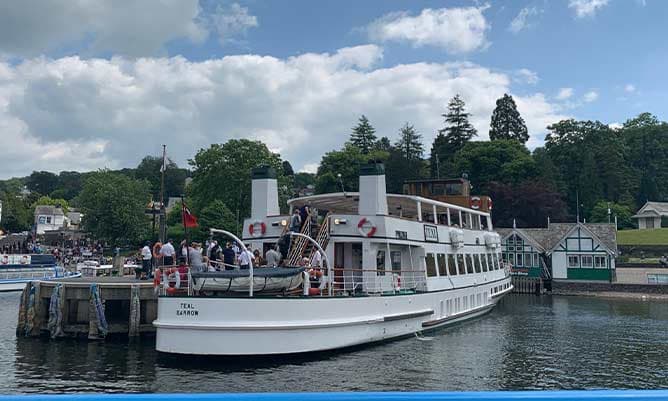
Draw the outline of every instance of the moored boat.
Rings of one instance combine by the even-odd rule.
[[[50,280],[68,277],[73,277],[80,276],[80,273],[71,273],[67,271],[62,267],[57,265],[54,255],[44,254],[2,254],[0,257],[0,292],[15,291],[22,291],[27,282]]]
[[[262,291],[256,279],[272,269],[250,266],[248,272],[236,273],[245,279],[245,292],[225,291],[224,282],[215,290],[197,285],[208,273],[189,274],[187,290],[163,292],[158,301],[158,317],[156,321],[156,350],[169,353],[207,355],[261,355],[297,353],[330,350],[395,338],[437,328],[479,316],[491,310],[502,297],[512,289],[508,270],[501,261],[499,236],[492,229],[489,198],[470,195],[468,182],[437,180],[409,183],[404,194],[386,194],[383,164],[371,164],[360,169],[360,192],[324,194],[293,199],[288,202],[290,210],[309,210],[299,230],[289,231],[290,215],[279,214],[276,174],[269,168],[254,169],[253,173],[251,217],[245,220],[243,243],[264,252],[278,243],[283,244],[286,264],[291,267],[305,261],[317,263],[321,255],[323,264],[302,275],[302,282],[290,291]]]

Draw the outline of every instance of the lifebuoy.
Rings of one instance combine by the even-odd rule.
[[[470,198],[470,207],[475,210],[480,209],[481,204],[481,200],[480,197],[476,196]]]
[[[152,252],[154,258],[159,258],[161,257],[160,252],[162,245],[160,242],[156,242],[153,247]]]
[[[366,218],[362,218],[358,223],[357,228],[361,235],[367,237],[371,237],[376,233],[377,229],[375,225],[369,220]]]
[[[161,282],[161,274],[162,276],[160,269],[156,269],[154,273],[154,277],[153,282],[154,289],[156,289],[160,286]]]
[[[249,226],[249,230],[248,228],[249,233],[251,236],[264,235],[266,231],[266,225],[264,222],[260,221],[253,221]],[[256,226],[258,226],[260,230],[256,230]]]
[[[492,199],[488,197],[488,210],[491,211],[492,209]]]

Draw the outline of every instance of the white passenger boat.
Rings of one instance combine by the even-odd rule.
[[[189,275],[187,289],[163,291],[158,301],[158,317],[154,322],[157,332],[156,349],[165,353],[208,355],[272,355],[331,350],[396,338],[442,327],[479,316],[491,310],[512,287],[508,270],[501,263],[499,235],[492,231],[490,198],[470,195],[467,180],[434,180],[408,183],[403,194],[386,194],[383,164],[371,164],[360,169],[360,192],[324,194],[289,200],[290,211],[307,205],[318,213],[307,219],[300,233],[294,233],[287,254],[287,265],[294,266],[305,257],[312,260],[316,248],[321,250],[325,267],[301,273],[303,282],[295,289],[288,286],[280,291],[262,291],[255,276],[275,274],[269,268],[251,267],[246,274],[246,292],[225,291],[224,287],[208,290],[197,274]],[[243,242],[255,249],[266,250],[286,235],[290,217],[279,213],[276,174],[268,167],[253,170],[251,217],[245,220]]]
[[[68,272],[62,267],[57,265],[53,255],[43,254],[0,254],[0,292],[15,291],[19,291],[23,290],[27,282],[40,280],[39,281],[51,280],[68,277],[75,277],[80,276],[80,273],[72,273]]]

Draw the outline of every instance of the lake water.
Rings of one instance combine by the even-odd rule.
[[[173,392],[380,391],[552,389],[615,388],[668,388],[668,303],[569,297],[539,297],[520,295],[507,297],[497,309],[482,318],[434,333],[429,341],[412,338],[348,351],[297,358],[252,359],[188,358],[158,356],[151,339],[139,341],[87,342],[16,338],[15,330],[19,293],[0,294],[0,393],[129,392]]]

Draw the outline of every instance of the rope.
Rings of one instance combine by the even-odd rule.
[[[54,288],[51,295],[49,307],[49,318],[47,326],[51,337],[53,339],[64,336],[62,325],[62,321],[63,317],[62,314],[64,303],[64,297],[62,297],[63,289],[63,283],[58,283]]]
[[[104,312],[104,306],[100,296],[100,291],[98,286],[96,283],[92,283],[90,287],[90,294],[91,300],[94,305],[96,317],[96,323],[99,335],[103,337],[107,334],[108,330],[108,326],[106,320]]]
[[[25,336],[29,336],[32,331],[35,317],[35,294],[36,290],[30,281],[30,288],[28,294],[28,299],[26,311],[25,315],[26,319],[25,326]]]
[[[129,336],[135,336],[139,334],[139,328],[141,316],[140,315],[140,286],[134,283],[131,287],[130,310],[129,332]]]

